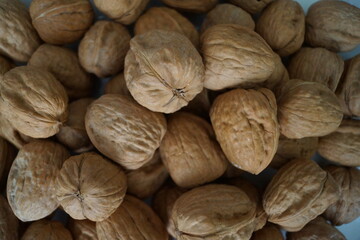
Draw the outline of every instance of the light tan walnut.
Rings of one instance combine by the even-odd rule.
[[[230,2],[242,8],[248,12],[252,14],[258,13],[262,11],[268,4],[274,1],[275,0],[230,0]]]
[[[96,229],[96,223],[89,220],[77,220],[71,219],[69,223],[69,228],[73,236],[74,240],[98,240]]]
[[[13,213],[6,199],[0,195],[0,235],[2,240],[18,240],[18,232],[19,222],[15,215]]]
[[[33,222],[27,229],[21,239],[22,240],[73,240],[73,239],[69,230],[64,227],[60,222],[54,221],[45,220],[41,220],[39,221]]]
[[[213,8],[218,2],[218,0],[170,0],[162,0],[162,2],[171,7],[184,11],[189,12],[202,13],[207,12]]]

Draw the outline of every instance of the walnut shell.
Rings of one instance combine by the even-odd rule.
[[[18,131],[28,136],[36,138],[47,138],[57,133],[61,124],[67,119],[67,104],[68,100],[66,92],[64,88],[51,73],[38,68],[27,66],[22,67],[17,67],[9,71],[5,74],[0,82],[0,87],[1,103],[3,111],[6,111],[5,116]]]
[[[73,102],[69,104],[69,115],[68,119],[61,127],[59,133],[56,134],[57,139],[63,144],[75,152],[80,153],[88,150],[93,147],[87,134],[85,127],[85,116],[88,106],[95,100],[91,98],[83,98]]]
[[[128,192],[129,193],[139,198],[147,198],[154,194],[163,184],[165,182],[169,175],[167,171],[160,158],[160,155],[158,151],[156,151],[152,159],[145,165],[140,168],[126,173],[127,178]]]
[[[58,201],[66,212],[73,218],[79,220],[88,219],[92,221],[103,221],[116,211],[122,202],[126,192],[127,184],[126,175],[119,166],[112,163],[101,156],[93,152],[90,152],[71,157],[65,161],[58,175],[56,183],[56,196]]]
[[[324,212],[329,206],[337,201],[339,197],[339,187],[330,174],[320,168],[314,161],[306,159],[296,159],[289,162],[278,171],[272,179],[265,191],[263,198],[263,206],[269,217],[268,221],[279,225],[287,231],[292,232],[301,230],[306,224]]]
[[[312,48],[304,47],[292,57],[288,67],[289,74],[292,79],[301,79],[307,81],[318,82],[330,88],[334,93],[337,87],[344,69],[344,62],[340,56],[323,48]]]
[[[131,239],[145,239],[168,240],[168,235],[164,226],[158,216],[154,213],[152,209],[143,202],[131,196],[127,195],[124,200],[124,201],[116,211],[106,220],[96,223],[96,227],[99,240],[116,239],[130,240]]]
[[[171,7],[184,11],[189,12],[202,13],[207,12],[213,8],[215,7],[215,6],[218,2],[218,0],[179,0],[162,0],[162,2]]]
[[[84,34],[88,28],[92,25],[94,17],[94,13],[89,0],[32,0],[29,9],[32,23],[42,39],[47,43],[61,45],[74,42],[80,39]]]
[[[298,2],[291,0],[277,0],[272,3],[263,11],[256,24],[256,30],[266,41],[276,53],[283,57],[288,56],[300,49],[304,41],[305,35],[305,13],[301,6]]]
[[[137,20],[134,31],[136,35],[145,33],[146,32],[157,29],[177,32],[187,37],[194,45],[196,48],[199,44],[199,35],[194,25],[190,21],[175,10],[165,7],[152,7],[144,14]]]
[[[294,79],[284,84],[281,91],[281,94],[278,99],[278,116],[282,134],[288,138],[294,139],[298,139],[306,137],[315,137],[324,136],[336,130],[340,124],[343,116],[341,108],[336,96],[328,87],[316,82],[311,82]]]
[[[346,238],[341,232],[331,225],[327,223],[325,219],[322,217],[317,217],[317,218],[310,222],[301,230],[297,232],[288,233],[287,235],[287,239],[292,240],[307,240],[311,239],[324,240],[346,240]]]
[[[212,26],[219,24],[237,24],[242,26],[247,27],[252,30],[256,29],[255,28],[255,23],[251,15],[242,9],[238,7],[231,4],[225,4],[220,4],[218,5],[212,10],[207,14],[201,26],[201,32],[203,32]]]
[[[359,102],[360,94],[360,54],[345,62],[345,70],[343,74],[343,78],[340,81],[340,83],[336,91],[338,97],[343,110],[344,114],[352,116],[356,116],[360,117],[360,100]]]
[[[0,57],[0,76],[4,74],[8,71],[13,67],[11,63],[5,58],[1,56]]]
[[[264,40],[256,33],[250,29],[239,25],[231,24],[220,24],[209,28],[201,37],[201,49],[203,54],[206,69],[204,86],[209,89],[214,90],[219,90],[232,87],[239,85],[259,83],[268,79],[275,69],[275,54]]]
[[[306,18],[306,42],[313,47],[323,47],[335,52],[349,51],[355,48],[360,42],[360,9],[346,2],[330,0],[331,1],[320,1],[313,4],[309,9]]]
[[[284,238],[280,230],[276,225],[272,224],[267,224],[265,227],[253,233],[251,240],[284,240]]]
[[[15,215],[23,222],[38,220],[50,215],[59,205],[56,199],[55,192],[55,181],[63,163],[70,155],[68,151],[61,145],[47,140],[38,140],[23,146],[19,152],[12,165],[9,173],[7,185],[7,196],[10,205]]]
[[[118,94],[125,95],[131,97],[132,97],[126,85],[126,82],[123,73],[120,73],[108,81],[105,85],[104,94]]]
[[[6,182],[7,176],[8,176],[8,172],[16,156],[16,149],[8,142],[4,139],[0,137],[0,183]]]
[[[329,206],[324,215],[326,219],[330,220],[334,225],[340,225],[349,223],[357,219],[360,215],[360,170],[356,168],[351,168],[332,166],[330,166],[324,169],[328,171],[335,180],[340,186],[340,199],[335,203]]]
[[[250,13],[253,14],[261,12],[267,5],[274,1],[275,0],[230,0],[230,2],[240,7]]]
[[[249,240],[254,229],[254,222],[256,211],[256,205],[248,196],[245,192],[236,187],[232,186],[216,184],[205,185],[191,190],[185,193],[176,200],[173,208],[171,217],[174,223],[178,240],[213,239],[242,239]]]
[[[86,33],[80,43],[78,53],[80,62],[84,69],[91,73],[93,73],[99,77],[107,77],[116,74],[123,69],[126,54],[129,49],[129,44],[131,37],[127,29],[120,24],[109,21],[97,21]]]
[[[0,235],[2,240],[18,240],[18,228],[19,222],[15,215],[13,213],[6,199],[0,195]]]
[[[250,90],[238,89],[230,91],[217,97],[210,111],[210,118],[218,141],[228,160],[235,166],[253,174],[258,174],[268,166],[276,152],[279,136],[279,127],[277,119],[277,108],[274,94],[270,90],[262,88],[258,90]]]
[[[281,91],[281,87],[288,81],[289,81],[289,74],[285,66],[284,65],[280,56],[276,54],[275,61],[275,68],[273,72],[267,80],[257,85],[272,90],[276,97],[280,96]]]
[[[150,110],[157,112],[172,113],[187,105],[203,88],[204,72],[204,66],[200,55],[190,41],[184,35],[174,32],[159,30],[155,30],[136,36],[130,41],[130,48],[125,60],[125,79],[129,90],[136,101]]]
[[[28,11],[24,4],[19,1],[9,0],[2,0],[0,3],[0,30],[1,28],[0,37],[0,54],[8,57],[16,61],[24,62],[28,61],[33,53],[38,47],[41,44],[40,39],[31,23],[31,19]]]
[[[107,94],[94,101],[88,108],[85,118],[85,124],[88,135],[91,141],[99,151],[114,161],[118,163],[127,169],[133,170],[139,168],[151,160],[163,137],[166,131],[166,121],[164,115],[159,113],[155,113],[139,105],[129,98],[123,95]]]
[[[35,240],[33,239],[40,240],[71,240],[73,239],[69,230],[64,227],[60,222],[54,221],[45,220],[41,220],[35,222],[30,225],[22,237],[21,240]]]
[[[167,131],[162,141],[160,148],[161,157],[165,166],[168,170],[171,177],[177,185],[184,188],[188,188],[210,182],[220,177],[224,173],[227,168],[227,163],[226,158],[219,145],[216,141],[214,132],[210,124],[201,118],[189,113],[183,112],[179,112],[170,116],[168,119]]]
[[[88,96],[90,95],[93,87],[93,82],[89,75],[81,66],[77,57],[76,53],[67,48],[63,47],[54,46],[49,44],[43,44],[36,50],[30,59],[28,63],[29,66],[37,67],[42,68],[46,70],[54,75],[58,81],[60,81],[65,88],[68,94],[69,98],[78,98]]]
[[[74,238],[74,240],[98,240],[96,229],[96,223],[88,220],[77,220],[71,219],[69,224],[69,228]]]

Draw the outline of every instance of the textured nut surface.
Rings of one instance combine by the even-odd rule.
[[[287,235],[287,239],[292,240],[307,240],[311,239],[328,240],[346,240],[346,238],[341,232],[331,225],[327,223],[325,219],[322,217],[317,217],[317,218],[310,222],[301,230],[297,232],[288,233]]]
[[[174,31],[184,35],[193,43],[196,48],[199,44],[199,35],[194,25],[190,21],[175,10],[165,7],[155,7],[151,8],[137,20],[134,31],[135,31],[135,34],[142,34],[149,31],[157,29],[165,30],[170,31]]]
[[[89,220],[77,220],[71,219],[69,224],[69,228],[74,238],[74,240],[98,240],[96,229],[96,223]]]
[[[94,17],[94,13],[89,0],[32,0],[29,9],[32,23],[42,39],[47,43],[60,45],[70,43],[80,39],[89,27],[92,25]]]
[[[314,48],[304,47],[292,57],[288,67],[290,78],[295,79],[300,79],[306,81],[318,82],[330,88],[334,92],[335,92],[343,72],[344,68],[344,62],[340,56],[334,53],[323,48]]]
[[[360,9],[346,2],[330,0],[331,1],[320,1],[313,4],[309,9],[306,18],[306,42],[314,47],[323,47],[335,52],[342,51],[349,51],[356,47],[360,42]]]
[[[125,95],[131,97],[132,97],[126,85],[126,82],[123,73],[120,73],[107,82],[105,86],[104,93],[105,94],[118,94]]]
[[[164,226],[159,217],[154,213],[152,209],[143,202],[131,196],[127,195],[124,200],[124,201],[116,211],[106,220],[96,223],[96,227],[99,240],[116,239],[147,239],[166,240],[168,239],[168,235]]]
[[[191,190],[185,193],[176,200],[173,208],[171,217],[174,223],[178,240],[213,239],[240,239],[249,240],[254,229],[254,222],[256,211],[256,204],[248,196],[245,192],[236,187],[232,186],[216,184],[205,185]]]
[[[254,233],[251,239],[252,240],[284,240],[284,239],[280,230],[276,225],[272,224],[267,224],[265,227],[255,232]]]
[[[221,95],[214,102],[210,111],[210,118],[218,141],[228,160],[236,167],[254,174],[258,174],[268,166],[276,152],[279,136],[279,127],[276,114],[277,110],[276,101],[274,95],[269,89],[252,90],[236,89]]]
[[[201,56],[190,41],[184,35],[174,32],[159,30],[155,30],[136,36],[130,41],[130,48],[125,60],[125,79],[129,90],[136,101],[150,110],[157,112],[172,113],[187,105],[203,88],[204,72],[204,67]]]
[[[204,86],[209,89],[214,90],[219,90],[240,85],[263,82],[272,74],[275,68],[275,54],[264,40],[256,33],[250,29],[236,24],[220,24],[209,28],[201,37],[201,49],[204,59],[206,69]]]
[[[41,220],[35,222],[30,225],[20,240],[71,240],[73,239],[69,230],[64,227],[60,222],[45,220]]]
[[[83,98],[73,102],[69,104],[69,115],[68,119],[61,127],[59,133],[56,134],[57,139],[63,144],[72,150],[78,153],[91,149],[92,145],[86,131],[85,126],[85,116],[88,106],[95,100],[91,98]]]
[[[274,0],[230,0],[230,2],[236,5],[253,14],[261,12],[266,6]]]
[[[1,56],[0,57],[0,75],[3,75],[4,74],[12,68],[12,64],[5,58]]]
[[[106,0],[108,1],[100,0],[94,0],[94,3],[96,7],[97,8],[106,15],[110,18],[115,20],[117,22],[127,25],[132,23],[139,17],[142,12],[146,7],[149,1],[150,0],[130,0],[132,1],[124,0]]]
[[[20,1],[6,0],[2,0],[0,3],[0,52],[3,55],[7,56],[16,61],[27,62],[31,56],[40,44],[40,39],[36,32],[31,23],[31,19],[28,11],[24,5]]]
[[[7,72],[2,78],[0,82],[1,108],[6,111],[5,116],[18,131],[31,137],[38,138],[44,138],[49,137],[57,133],[61,124],[67,119],[67,103],[68,99],[65,89],[56,79],[52,74],[44,70],[28,66],[17,67]]]
[[[197,1],[189,0],[180,0],[182,1],[176,0],[162,0],[162,2],[171,7],[179,9],[184,11],[200,13],[207,12],[213,8],[218,2],[218,0],[195,0]]]
[[[201,118],[189,113],[183,112],[179,112],[172,115],[168,119],[168,125],[167,130],[160,147],[160,153],[164,164],[168,170],[171,177],[178,186],[186,188],[192,187],[213,181],[222,175],[225,171],[227,167],[227,163],[226,158],[215,138],[215,134],[210,124]]]
[[[326,210],[324,215],[326,219],[330,220],[334,225],[340,225],[349,223],[356,219],[360,216],[360,171],[356,168],[350,168],[342,167],[330,166],[324,169],[328,171],[339,185],[340,187],[340,198],[337,202],[333,204]]]
[[[80,63],[88,72],[93,73],[99,77],[105,77],[116,74],[123,69],[125,56],[129,48],[129,44],[131,37],[127,29],[120,24],[109,21],[97,21],[86,33],[80,43],[78,52]]]
[[[129,98],[123,95],[107,94],[94,101],[88,108],[85,118],[85,124],[87,132],[91,141],[99,151],[114,161],[126,168],[133,170],[138,168],[150,161],[155,151],[160,145],[160,143],[166,131],[166,121],[164,115],[160,113],[154,113],[139,105]]]
[[[111,162],[99,155],[93,152],[89,152],[74,156],[66,160],[58,175],[56,183],[56,196],[58,201],[64,209],[72,218],[80,220],[87,219],[94,221],[102,221],[109,217],[121,204],[125,195],[127,187],[126,175],[119,166]]]
[[[90,95],[92,88],[93,82],[89,75],[81,66],[77,57],[76,53],[67,48],[63,47],[54,46],[49,44],[43,44],[37,49],[31,57],[28,63],[29,66],[38,67],[48,71],[54,75],[58,81],[60,81],[65,88],[68,94],[69,98],[76,98],[88,96]]]
[[[287,231],[293,232],[301,230],[306,224],[324,212],[329,206],[337,201],[339,197],[339,187],[330,174],[320,168],[314,161],[306,159],[295,159],[283,166],[275,175],[267,187],[263,197],[263,206],[269,217],[268,221],[277,224]]]
[[[328,87],[316,82],[310,82],[294,79],[284,84],[282,88],[281,93],[278,99],[278,116],[282,134],[287,137],[293,139],[298,139],[306,137],[315,137],[324,136],[336,130],[340,124],[343,116],[340,105],[336,96]]]
[[[238,7],[231,4],[219,4],[212,10],[207,14],[202,24],[201,28],[201,32],[205,32],[204,31],[212,26],[219,24],[237,24],[248,28],[254,30],[255,28],[255,23],[251,15],[242,9]]]
[[[6,199],[0,195],[0,235],[2,240],[18,240],[18,227],[19,223],[17,218],[16,217],[13,213]]]
[[[14,161],[9,173],[7,185],[7,196],[10,205],[15,215],[24,222],[38,220],[50,215],[59,205],[56,199],[55,192],[55,182],[58,174],[63,163],[69,156],[69,152],[61,145],[47,140],[38,140],[25,145],[22,147]]]

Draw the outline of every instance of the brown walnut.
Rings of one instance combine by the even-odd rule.
[[[264,228],[263,228],[255,232],[254,233],[251,239],[252,240],[284,240],[284,238],[280,230],[276,225],[268,223]]]
[[[126,85],[126,83],[123,72],[122,74],[121,72],[120,74],[116,75],[105,84],[104,94],[118,94],[125,95],[131,97],[132,97]]]
[[[7,59],[1,56],[0,57],[0,76],[4,74],[12,68],[13,66]]]
[[[74,238],[74,240],[98,240],[96,229],[96,223],[89,220],[77,220],[71,219],[69,224],[69,228]]]
[[[253,14],[261,12],[267,5],[274,1],[275,0],[230,0],[230,2],[240,7],[250,13]]]
[[[22,236],[21,240],[35,240],[33,239],[40,240],[73,240],[73,239],[69,230],[64,227],[60,222],[54,221],[45,220],[41,220],[39,221],[33,222],[27,229],[23,236]]]
[[[162,2],[171,7],[184,11],[189,12],[202,13],[207,12],[213,8],[218,2],[218,0],[170,0],[162,0]]]

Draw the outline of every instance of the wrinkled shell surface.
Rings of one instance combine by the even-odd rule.
[[[288,138],[294,139],[298,139],[306,137],[313,137],[324,136],[336,130],[340,124],[343,116],[339,102],[336,96],[328,87],[316,82],[310,82],[299,80],[289,80],[282,88],[280,97],[278,99],[278,116],[282,134]]]
[[[21,240],[71,240],[73,239],[69,230],[64,227],[60,222],[45,220],[41,220],[36,222],[35,222],[30,225],[22,237]]]
[[[12,68],[12,64],[5,58],[0,56],[0,75],[3,75],[4,74]]]
[[[295,79],[300,79],[306,81],[318,82],[330,88],[334,92],[335,92],[343,72],[344,68],[344,62],[340,56],[334,53],[323,48],[311,48],[305,47],[300,50],[296,55],[292,57],[288,67],[290,78]]]
[[[168,240],[168,235],[164,226],[159,217],[154,213],[152,209],[143,202],[131,196],[127,195],[124,200],[124,201],[116,211],[116,212],[107,219],[101,222],[96,222],[96,227],[99,240],[118,239],[145,239]]]
[[[166,131],[166,121],[163,114],[152,112],[136,103],[128,97],[122,95],[108,94],[101,97],[92,103],[88,108],[85,118],[85,124],[87,132],[91,141],[99,151],[114,161],[126,168],[133,170],[139,168],[151,160],[157,148],[159,148],[161,141]]]
[[[57,133],[61,124],[67,119],[67,104],[68,100],[66,92],[64,88],[51,73],[43,70],[28,66],[23,67],[16,67],[5,74],[0,82],[0,90],[2,111],[6,111],[5,116],[18,131],[31,137],[38,138],[47,138]]]
[[[339,197],[339,187],[330,174],[320,168],[314,161],[306,159],[295,159],[283,166],[275,175],[267,187],[263,197],[263,204],[265,211],[269,217],[268,221],[277,224],[287,231],[294,232],[301,230],[306,224],[324,212],[329,206],[337,201]]]
[[[38,140],[24,146],[19,152],[13,163],[9,173],[7,185],[7,196],[11,207],[15,215],[24,222],[38,220],[50,215],[59,205],[56,199],[55,192],[55,181],[63,163],[69,156],[69,153],[62,145],[46,140]]]
[[[18,240],[18,227],[19,223],[17,218],[16,217],[13,213],[6,199],[0,195],[0,235],[2,240]]]
[[[40,44],[40,39],[36,32],[31,23],[31,19],[28,11],[24,5],[20,1],[8,0],[0,0],[0,30],[1,28],[0,37],[0,54],[7,56],[12,59],[16,61],[24,62],[28,61],[33,53],[37,48]]]
[[[119,206],[122,202],[126,192],[127,186],[126,176],[120,167],[112,163],[96,153],[89,152],[83,154],[71,157],[65,161],[63,166],[60,171],[56,184],[56,196],[58,201],[67,213],[73,218],[79,220],[88,219],[92,221],[102,221],[109,217]]]
[[[127,29],[120,24],[109,21],[97,21],[89,30],[81,41],[79,47],[79,51],[78,51],[80,63],[88,72],[93,73],[99,77],[105,77],[116,74],[123,69],[126,52],[129,50],[129,44],[131,37]]]
[[[36,50],[30,59],[28,63],[29,66],[38,67],[48,71],[53,74],[56,78],[65,88],[68,94],[69,98],[77,98],[91,95],[90,94],[92,89],[93,82],[89,75],[81,66],[77,57],[76,53],[72,51],[67,48],[55,46],[48,44],[43,44]]]
[[[105,94],[118,94],[125,95],[131,97],[132,97],[126,85],[126,82],[123,73],[120,73],[107,82],[105,86],[104,93]]]
[[[264,40],[256,33],[250,29],[239,25],[231,24],[220,24],[209,28],[201,37],[201,49],[204,59],[206,69],[204,86],[209,89],[214,90],[219,90],[240,85],[252,84],[265,81],[273,72],[275,68],[275,54]]]
[[[196,48],[199,44],[199,35],[194,25],[186,18],[180,14],[175,10],[165,7],[154,7],[149,9],[146,13],[141,16],[136,23],[134,31],[136,35],[145,33],[146,32],[157,29],[177,32],[187,37],[194,45]]]
[[[253,14],[261,12],[266,6],[274,0],[230,0],[230,2],[240,7],[250,13]]]
[[[173,208],[171,217],[174,223],[178,240],[213,239],[240,239],[249,240],[254,229],[254,222],[256,211],[256,204],[248,196],[245,192],[236,187],[232,186],[211,184],[190,190],[178,198]]]
[[[268,166],[276,152],[279,136],[279,127],[276,114],[277,110],[276,101],[273,93],[267,89],[252,90],[236,89],[221,95],[217,97],[211,109],[210,114],[211,121],[218,141],[228,160],[236,167],[254,174],[258,174]]]
[[[280,230],[276,225],[272,224],[268,224],[263,228],[255,232],[254,233],[251,239],[252,240],[284,240],[284,239]]]
[[[162,0],[162,2],[171,7],[179,9],[183,11],[199,13],[202,13],[207,12],[213,8],[218,2],[218,0],[195,0],[197,1],[191,0]]]
[[[346,2],[330,0],[331,1],[318,1],[309,8],[306,18],[306,42],[314,47],[323,47],[335,52],[342,51],[349,51],[356,47],[360,42],[360,9]]]
[[[169,172],[171,177],[178,186],[186,188],[192,187],[213,181],[221,176],[227,168],[227,161],[225,156],[215,138],[214,132],[210,124],[201,118],[189,113],[179,112],[172,115],[168,118],[168,128],[160,147],[161,158]]]
[[[196,95],[202,91],[204,78],[204,67],[201,56],[190,41],[184,35],[174,32],[159,30],[154,30],[141,35],[135,36],[130,43],[130,48],[125,60],[125,79],[129,90],[136,101],[150,110],[157,112],[172,113],[187,105]]]
[[[94,17],[94,13],[89,0],[33,0],[29,9],[32,23],[42,39],[43,40],[48,43],[61,45],[74,42],[80,39],[84,34],[88,28],[92,25]]]
[[[75,220],[71,219],[69,225],[70,225],[69,228],[74,238],[74,240],[98,240],[96,229],[96,223],[89,220]]]

